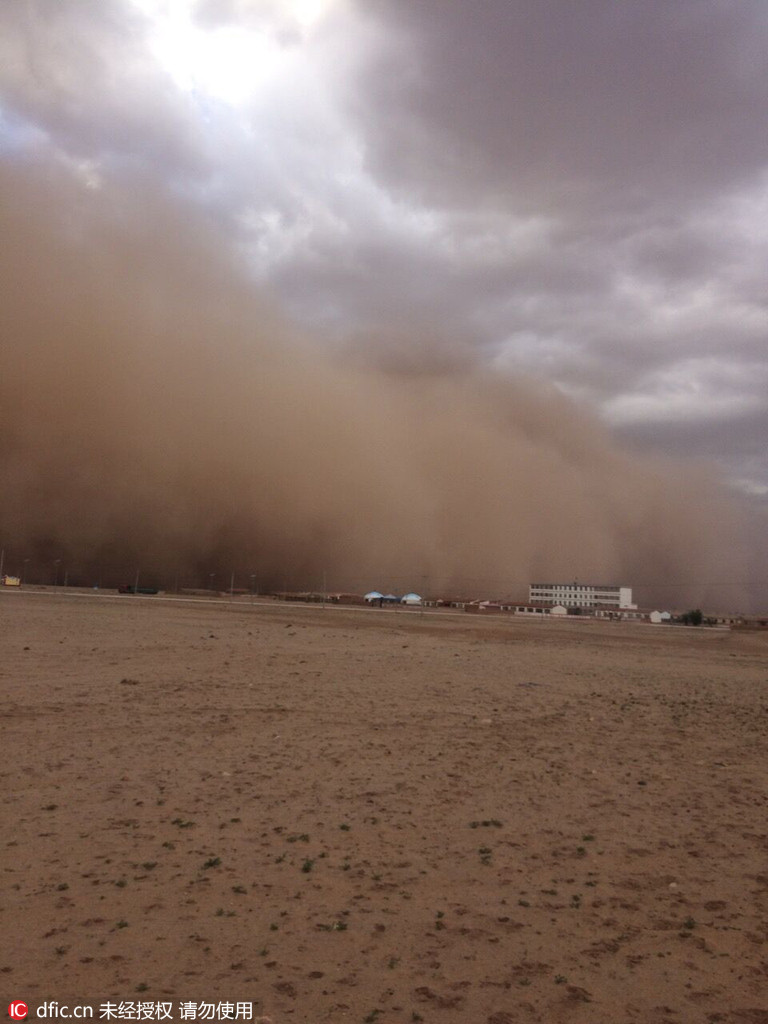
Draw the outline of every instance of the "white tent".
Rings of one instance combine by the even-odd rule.
[[[364,596],[364,600],[369,603],[375,601],[381,600],[383,596],[380,592],[374,591],[368,593]]]
[[[422,598],[417,594],[413,593],[409,593],[400,598],[400,603],[407,605],[422,605]]]

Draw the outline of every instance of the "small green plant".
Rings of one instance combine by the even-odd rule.
[[[162,843],[163,848],[165,848],[169,850],[171,850],[175,849],[175,843],[171,841],[166,841]]]
[[[141,981],[136,987],[136,992],[143,992],[147,991],[149,987],[147,983]]]
[[[115,886],[119,888],[123,888],[126,887],[127,883],[126,879],[122,878],[115,881]]]
[[[518,901],[518,905],[526,908],[530,907],[530,902],[524,899],[519,899]]]
[[[192,820],[184,820],[180,817],[173,819],[171,823],[180,828],[184,829],[193,827],[196,823]]]
[[[561,985],[566,983],[568,979],[564,976],[559,974],[554,977],[554,984]]]
[[[490,827],[501,828],[503,823],[497,819],[483,819],[485,820],[472,821],[469,823],[469,827],[475,829],[481,827],[489,828]]]
[[[307,858],[304,861],[300,870],[304,873],[309,873],[312,871],[315,861],[316,860]]]
[[[245,886],[241,885],[236,885],[232,887],[233,893],[240,894],[246,894],[247,890]]]
[[[696,923],[694,917],[688,916],[683,923],[683,928],[687,930],[692,930],[696,927]]]
[[[65,891],[69,889],[69,884],[64,882],[65,883],[61,883],[56,887],[57,891]]]
[[[391,970],[395,968],[400,961],[400,957],[393,956],[389,958],[387,966]]]
[[[147,861],[142,863],[141,867],[146,870],[149,871],[153,870],[156,867],[157,863],[156,861]]]
[[[379,1009],[374,1009],[367,1015],[363,1019],[366,1024],[375,1024],[375,1023],[381,1012]]]
[[[343,831],[350,831],[351,827],[348,823],[342,823],[339,825],[339,829]]]
[[[205,861],[203,865],[203,869],[209,869],[214,868],[220,866],[221,860],[217,855],[216,857],[212,857]]]
[[[275,863],[281,863],[285,860],[286,856],[285,852],[275,858]]]
[[[593,834],[586,834],[582,836],[582,841],[585,842],[589,842],[594,841],[595,837]]]
[[[485,847],[481,847],[478,852],[479,852],[481,863],[484,865],[491,865],[492,852],[491,848]]]
[[[128,927],[128,922],[126,920],[122,919],[117,922],[116,927],[118,929],[123,929],[127,927]]]
[[[269,925],[270,931],[278,931],[279,927],[278,924],[273,922]]]
[[[571,908],[577,909],[581,907],[582,903],[582,898],[580,894],[573,894],[571,898],[571,902],[570,904]]]
[[[307,843],[311,840],[309,834],[302,833],[300,834],[294,834],[287,837],[286,841],[289,843],[302,842]]]

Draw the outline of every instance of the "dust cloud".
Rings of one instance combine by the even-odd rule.
[[[0,532],[8,567],[66,562],[74,580],[105,566],[129,579],[135,568],[162,582],[180,571],[186,579],[257,575],[260,587],[317,587],[324,573],[329,587],[362,591],[373,586],[486,596],[524,596],[532,579],[577,579],[635,585],[641,598],[674,607],[691,602],[730,607],[746,598],[721,584],[745,578],[738,509],[709,472],[623,453],[600,422],[553,389],[475,367],[389,372],[340,356],[300,335],[254,285],[218,229],[148,183],[97,185],[69,169],[18,165],[1,169],[2,346],[0,350]]]

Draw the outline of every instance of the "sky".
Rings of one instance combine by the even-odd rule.
[[[631,5],[608,0],[473,0],[360,0],[15,0],[0,9],[0,164],[7,172],[6,203],[27,178],[48,195],[67,195],[51,215],[72,235],[94,231],[106,212],[129,233],[156,203],[197,224],[217,267],[230,266],[288,326],[279,329],[346,363],[409,379],[495,375],[561,394],[626,454],[715,468],[728,488],[760,514],[768,501],[768,137],[768,9],[762,0],[649,0]]]

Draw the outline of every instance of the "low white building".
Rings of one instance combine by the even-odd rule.
[[[608,609],[625,610],[637,610],[637,605],[632,602],[632,589],[627,587],[604,585],[574,583],[534,583],[529,586],[529,602],[560,605],[568,608],[578,607],[586,610]]]

